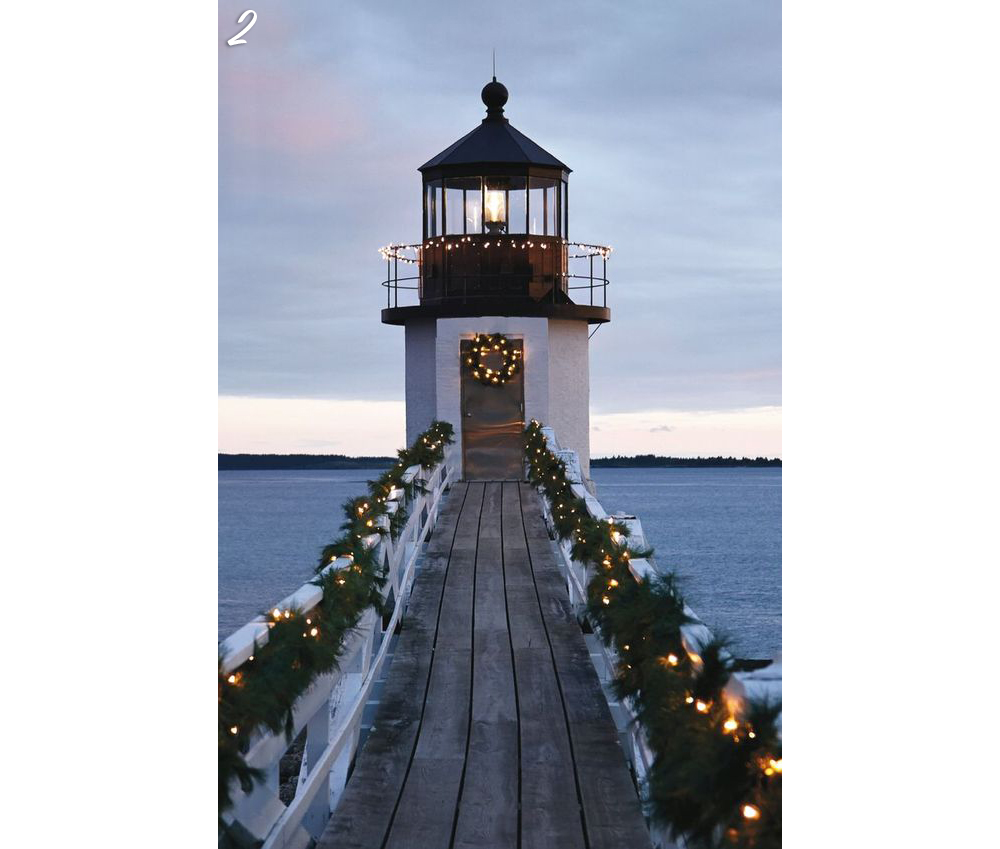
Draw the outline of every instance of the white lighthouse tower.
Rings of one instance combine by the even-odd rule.
[[[503,112],[509,93],[495,78],[481,92],[488,113],[479,126],[423,165],[423,238],[421,244],[389,246],[382,251],[388,264],[386,308],[382,312],[382,322],[405,327],[405,385],[407,442],[412,442],[435,418],[453,423],[461,450],[462,476],[468,480],[522,478],[521,433],[527,420],[536,419],[554,427],[562,447],[577,451],[585,479],[589,477],[589,326],[608,322],[606,261],[611,248],[569,241],[569,167],[512,127]]]

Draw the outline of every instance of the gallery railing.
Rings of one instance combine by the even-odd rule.
[[[385,671],[393,636],[402,616],[415,575],[418,554],[437,517],[442,498],[457,476],[457,448],[447,445],[443,462],[428,471],[416,464],[406,470],[404,481],[417,483],[409,500],[399,488],[387,505],[390,515],[405,507],[409,519],[396,539],[390,533],[373,533],[364,542],[376,551],[376,560],[384,565],[388,578],[383,591],[389,613],[384,619],[369,608],[346,641],[336,670],[318,678],[295,704],[293,737],[263,732],[254,740],[246,754],[247,765],[263,770],[266,777],[247,794],[237,789],[233,808],[224,815],[227,825],[245,833],[251,842],[265,849],[304,849],[320,836],[347,781],[349,767],[359,745],[363,712],[376,682]],[[232,634],[220,645],[224,675],[236,669],[268,640],[267,618],[260,616]],[[279,797],[279,769],[282,758],[304,729],[305,743],[293,799],[286,806]],[[306,613],[322,601],[322,589],[309,582],[275,606],[281,610],[296,609]],[[349,568],[350,561],[339,557],[327,569]],[[381,516],[378,522],[387,531],[388,516]]]
[[[436,239],[423,244],[391,244],[379,249],[387,264],[386,278],[381,284],[386,290],[386,308],[405,306],[475,302],[479,299],[501,299],[607,307],[607,262],[612,247],[532,237],[489,237],[492,241],[467,236]],[[482,258],[469,259],[478,252]]]

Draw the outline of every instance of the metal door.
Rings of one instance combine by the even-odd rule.
[[[460,350],[462,402],[462,438],[464,479],[469,480],[523,480],[523,457],[522,436],[524,428],[523,398],[524,360],[521,356],[522,369],[504,384],[485,385],[473,376],[465,362],[473,344],[471,340],[462,340]],[[512,348],[522,350],[522,341],[510,339]]]

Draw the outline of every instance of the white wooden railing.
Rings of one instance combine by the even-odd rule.
[[[392,613],[386,624],[370,607],[347,638],[337,670],[319,677],[295,704],[293,739],[306,729],[305,746],[294,799],[286,806],[279,799],[279,762],[291,744],[284,734],[262,733],[253,740],[245,758],[250,766],[264,770],[267,779],[245,794],[237,787],[234,804],[224,817],[229,824],[237,823],[250,837],[263,842],[263,849],[304,849],[321,834],[346,784],[348,768],[359,745],[363,710],[383,670],[392,642],[391,638],[403,614],[412,584],[420,548],[436,521],[442,497],[457,475],[457,448],[446,445],[443,462],[429,471],[415,465],[407,469],[403,480],[421,482],[423,490],[408,500],[399,488],[387,505],[391,514],[405,506],[409,513],[405,527],[395,540],[387,533],[371,534],[364,543],[375,548],[377,561],[387,565],[388,578],[383,594]],[[262,615],[236,631],[220,645],[225,674],[235,669],[267,641],[268,627]],[[321,588],[307,583],[275,606],[283,610],[295,608],[304,612],[316,606],[322,598]],[[327,569],[348,568],[351,561],[339,557]],[[388,516],[380,519],[383,528],[388,529]]]
[[[618,655],[613,644],[608,646],[597,635],[587,638],[592,660],[601,680],[627,755],[635,773],[640,792],[644,790],[654,756],[630,701],[620,702],[614,699],[609,687],[618,664]],[[549,449],[564,462],[573,493],[586,502],[588,513],[595,519],[628,526],[630,548],[641,549],[651,547],[644,534],[640,520],[635,516],[622,513],[608,514],[595,496],[585,487],[577,451],[561,449],[553,429],[545,426],[543,431]],[[747,698],[781,700],[781,661],[780,657],[763,669],[733,673],[724,693],[735,716],[739,715]],[[572,541],[558,541],[550,504],[543,490],[539,488],[545,519],[560,555],[558,562],[565,578],[570,601],[581,616],[587,604],[586,588],[592,575],[590,565],[572,559]],[[700,649],[711,641],[712,633],[686,604],[685,613],[696,621],[681,627],[682,641],[688,654],[697,662]],[[672,840],[666,831],[651,824],[651,836],[657,849],[684,849],[684,840]],[[657,571],[652,558],[630,558],[630,571],[637,580],[655,575]]]

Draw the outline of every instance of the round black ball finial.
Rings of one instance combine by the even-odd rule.
[[[508,89],[494,77],[492,81],[486,84],[482,90],[481,95],[483,103],[487,106],[488,114],[502,114],[504,106],[508,99]]]

